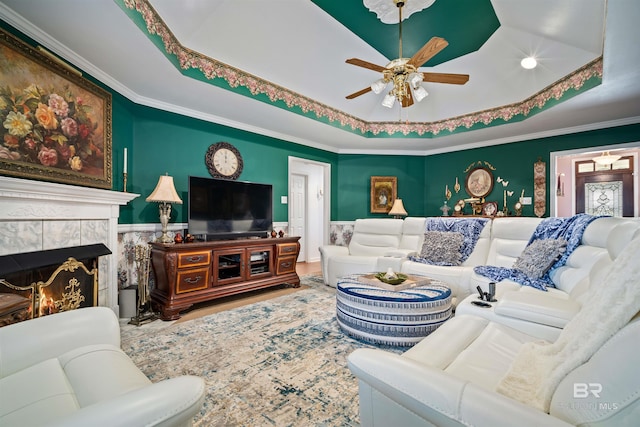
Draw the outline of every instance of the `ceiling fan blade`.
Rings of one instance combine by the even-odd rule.
[[[423,81],[428,82],[455,84],[464,85],[469,79],[469,74],[461,74],[439,73],[423,72]]]
[[[382,72],[383,72],[387,69],[385,67],[381,66],[362,60],[355,58],[350,58],[352,59],[347,59],[346,62],[347,63],[365,68],[375,71]]]
[[[405,83],[407,95],[402,99],[402,107],[404,108],[409,107],[414,104],[414,101],[413,96],[408,83],[406,85]]]
[[[368,87],[361,90],[346,96],[346,99],[353,99],[359,96],[369,92],[372,91],[371,87]]]
[[[417,68],[421,67],[422,65],[438,53],[447,46],[448,46],[448,42],[444,39],[439,37],[434,37],[426,43],[407,63]]]

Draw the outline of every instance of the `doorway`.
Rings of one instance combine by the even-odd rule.
[[[632,156],[624,156],[613,164],[605,165],[599,165],[590,160],[575,161],[575,175],[576,213],[587,213],[593,215],[601,215],[630,217],[634,216],[634,182],[633,177],[634,173]]]
[[[550,153],[550,185],[551,190],[549,215],[557,217],[568,217],[584,211],[582,207],[586,202],[585,191],[598,192],[598,198],[602,195],[603,190],[606,197],[623,197],[619,204],[623,207],[619,216],[625,216],[638,217],[640,213],[639,199],[640,189],[640,174],[638,173],[640,164],[640,142],[634,142],[621,144],[554,152]],[[593,159],[606,151],[629,159],[628,167],[631,171],[624,176],[606,176],[610,175],[619,175],[620,171],[607,168],[598,167],[580,177],[578,165],[588,165]],[[621,182],[624,189],[619,191],[618,184],[604,186],[600,183],[605,182]],[[577,179],[585,178],[578,184]],[[589,190],[584,190],[586,185]],[[626,184],[620,180],[626,180]],[[583,167],[583,172],[587,170]]]
[[[319,247],[329,242],[330,217],[331,171],[331,164],[290,156],[288,172],[289,192],[289,222],[288,226],[290,235],[299,235],[301,248],[298,262],[316,262],[320,260]]]

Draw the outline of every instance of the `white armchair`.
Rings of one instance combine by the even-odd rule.
[[[0,426],[63,426],[67,427],[95,425],[122,426],[188,426],[201,407],[204,399],[204,380],[193,376],[183,376],[153,384],[120,348],[120,332],[118,320],[113,311],[104,307],[92,307],[65,312],[22,322],[0,328]]]

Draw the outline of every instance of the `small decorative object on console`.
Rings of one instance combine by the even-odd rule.
[[[496,202],[485,202],[483,205],[482,209],[482,213],[483,215],[492,217],[496,215],[498,212],[498,207]]]

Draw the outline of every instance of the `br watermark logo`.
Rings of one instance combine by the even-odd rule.
[[[573,398],[587,398],[591,395],[596,398],[599,398],[603,388],[600,383],[573,383]]]
[[[593,399],[601,399],[603,394],[603,387],[601,383],[597,383],[573,383],[573,397],[576,401],[562,405],[574,409],[584,409],[604,411],[616,411],[619,407],[618,403],[605,401],[593,401]],[[578,399],[589,399],[591,400],[582,402]]]

